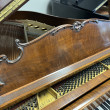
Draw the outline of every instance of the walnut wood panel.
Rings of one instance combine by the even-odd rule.
[[[0,97],[1,102],[0,103],[1,106],[0,107],[2,108],[18,102],[26,98],[27,97],[31,96],[31,95],[36,93],[48,87],[49,87],[56,82],[57,82],[74,74],[79,71],[80,71],[85,68],[86,68],[91,65],[106,58],[106,57],[110,56],[110,49],[106,49],[108,50],[105,50],[101,52],[97,53],[97,54],[83,60],[69,66],[53,73],[42,78],[31,83],[24,86],[13,91],[8,93],[1,96]],[[104,75],[110,75],[110,74],[106,74]],[[108,77],[110,76],[106,76]]]
[[[75,21],[77,20],[78,21],[84,21],[80,19],[71,19],[67,18],[69,19],[57,17],[51,15],[47,15],[35,12],[23,11],[18,11],[16,12],[9,18],[8,19],[10,20],[23,19],[36,20],[40,22],[48,24],[54,26],[56,26],[64,24],[71,24]]]
[[[57,27],[54,29],[34,40],[26,44],[21,45],[25,45],[24,50],[24,54],[20,60],[14,64],[8,64],[5,62],[1,62],[0,65],[0,80],[5,82],[6,84],[2,87],[0,89],[0,95],[6,94],[7,93],[18,88],[38,79],[42,78],[47,75],[51,75],[49,74],[65,67],[74,63],[90,56],[102,50],[110,47],[110,35],[109,37],[110,32],[109,29],[110,25],[109,21],[99,21],[98,24],[94,23],[89,23],[84,26],[81,30],[80,32],[76,32],[70,28],[73,26],[69,25],[60,26],[59,28]],[[57,29],[57,32],[53,35],[52,33],[56,31]],[[64,27],[66,28],[61,28]]]
[[[109,77],[107,77],[108,75],[105,74],[109,74],[110,74],[110,73],[110,70],[109,70],[104,73],[96,77],[83,85],[73,91],[72,91],[60,98],[55,101],[42,109],[43,110],[49,110],[49,108],[52,108],[52,110],[58,110],[62,108],[68,104],[75,100],[89,91],[100,84],[108,79],[110,79],[110,77],[110,75],[109,76]]]
[[[1,96],[0,97],[0,108],[3,108],[15,103],[15,104],[24,99],[30,96],[32,96],[32,94],[34,94],[44,89],[49,87],[55,83],[57,83],[59,81],[63,80],[63,79],[68,77],[86,68],[91,65],[93,65],[93,64],[106,58],[109,56],[110,56],[110,49],[106,49],[108,50],[105,50],[94,55],[90,57],[80,61],[67,67],[57,71],[44,77],[40,79],[30,83],[24,86],[14,90],[8,93]],[[105,74],[107,77],[108,78],[110,74]]]
[[[81,109],[82,110],[82,108],[86,107],[88,105],[93,102],[98,98],[103,95],[110,90],[110,80],[106,82],[93,90],[86,94],[84,96],[77,100],[72,103],[65,108],[63,109],[66,110],[77,110]]]
[[[109,47],[110,45],[110,39],[109,32],[110,34],[109,27],[110,26],[109,22],[98,21],[100,22],[98,24],[94,23],[92,23],[86,24],[80,32],[74,32],[76,31],[70,29],[71,27],[71,25],[67,25],[63,26],[68,28],[65,29],[62,29],[53,36],[52,33],[52,32],[58,28],[56,28],[42,36],[28,43],[27,46],[24,47],[24,54],[21,60],[14,64],[7,64],[4,62],[3,61],[0,65],[0,79],[4,81],[7,84],[1,89],[0,93],[1,95],[31,82],[47,75],[51,73],[67,66],[78,61],[96,53],[100,51]],[[102,26],[103,24],[103,28]]]

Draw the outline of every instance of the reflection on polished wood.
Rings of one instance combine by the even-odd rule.
[[[93,22],[96,20],[89,20],[83,23],[86,23],[84,24],[73,27],[75,26],[68,24],[57,27],[51,30],[39,37],[27,43],[23,44],[24,43],[18,44],[24,48],[24,51],[23,55],[19,61],[14,64],[9,64],[4,61],[0,63],[0,79],[6,84],[0,88],[0,100],[2,100],[1,104],[1,108],[4,107],[8,106],[14,102],[15,103],[33,94],[51,86],[61,80],[70,76],[74,74],[73,70],[78,71],[85,68],[86,68],[87,65],[93,65],[93,63],[100,60],[101,62],[103,56],[106,57],[109,55],[110,49],[108,49],[110,47],[110,35],[109,37],[110,32],[109,30],[110,26],[110,22],[108,21],[98,20],[98,22]],[[84,91],[79,96],[83,95],[85,93],[95,87],[99,84],[104,82],[105,81],[110,78],[109,73],[110,69],[109,71],[101,75],[100,74],[98,80],[97,78],[97,83],[91,83],[89,82],[94,82],[95,79],[88,82],[91,87],[87,89],[89,90],[84,89]],[[69,96],[72,96],[67,94],[67,95],[69,99],[65,98],[62,97],[58,102],[62,102],[60,100],[65,100],[67,104],[74,100]],[[71,66],[64,71],[63,68],[68,66],[72,64],[75,66],[71,67]],[[81,25],[81,29],[78,33],[74,28],[78,29]],[[60,106],[58,104],[58,109],[64,106],[63,102]],[[96,55],[89,58],[86,57],[88,57],[95,54],[97,54]],[[78,63],[76,63],[76,62],[80,61],[81,59],[82,61]],[[81,88],[86,88],[83,86],[81,86]],[[108,50],[103,51],[101,51],[105,49],[106,49]],[[52,73],[56,71],[58,71],[58,72],[54,73]],[[83,61],[84,58],[88,58],[84,60]],[[59,71],[58,70],[62,69],[63,70]],[[73,92],[73,97],[74,95],[74,90]],[[77,65],[76,67],[74,63]],[[54,105],[53,103],[51,106]],[[78,99],[77,95],[76,96]],[[48,105],[47,108],[49,107]]]
[[[2,94],[6,93],[10,91],[23,85],[38,79],[42,77],[67,66],[80,60],[96,53],[100,51],[109,47],[110,45],[110,37],[108,36],[109,32],[109,22],[99,21],[98,24],[94,23],[90,23],[86,24],[80,32],[76,32],[70,28],[73,26],[69,25],[64,25],[64,26],[66,29],[57,30],[60,32],[56,32],[56,33],[53,37],[53,31],[57,29],[57,27],[44,35],[34,40],[29,43],[25,44],[26,45],[24,48],[24,54],[21,60],[15,64],[11,65],[7,64],[4,62],[3,62],[0,64],[1,68],[1,72],[0,76],[2,80],[8,84],[4,86],[0,92]],[[6,75],[11,74],[7,77],[9,78],[4,77],[3,72]],[[14,76],[16,75],[18,76],[15,80]],[[11,88],[9,88],[9,84],[10,85],[12,84]],[[16,80],[20,81],[16,83]],[[12,81],[14,82],[9,82]],[[103,24],[103,28],[102,26]]]
[[[108,59],[110,58],[109,49],[107,49],[107,50],[88,58],[78,62],[78,63],[71,65],[54,73],[50,76],[48,76],[39,80],[29,84],[10,93],[7,95],[3,96],[4,99],[8,101],[9,100],[12,98],[9,96],[14,94],[13,98],[16,97],[15,100],[19,101],[17,99],[21,100],[21,98],[25,97],[30,94],[35,94],[35,95],[23,101],[18,104],[17,103],[17,102],[13,102],[13,104],[15,103],[15,105],[11,107],[18,108],[32,108],[39,109],[43,107],[45,107],[44,110],[47,109],[51,108],[54,110],[59,109],[65,106],[71,102],[75,100],[89,91],[95,87],[106,81],[110,79],[110,70],[108,70],[110,63]],[[58,95],[58,91],[56,91],[54,86],[59,86],[59,83],[63,84],[62,81],[62,75],[66,77],[70,76],[72,76],[68,78],[63,81],[63,82],[67,81],[69,87],[69,80],[72,81],[71,78],[76,82],[76,81],[78,82],[80,80],[77,80],[77,76],[81,78],[82,79],[80,75],[77,75],[81,73],[82,73],[84,78],[86,76],[87,78],[85,78],[80,86],[78,86],[80,84],[76,83],[73,83],[72,85],[76,86],[78,87],[75,89],[70,91],[68,94],[60,96]],[[47,83],[49,84],[57,79],[60,79],[58,84],[53,85],[52,87],[48,89],[48,88],[46,85],[47,89],[40,92],[37,91],[42,88],[45,84],[42,83]],[[47,96],[48,98],[46,98],[47,101],[43,100],[38,101],[40,96],[43,99]],[[104,63],[105,61],[109,63],[109,65],[107,65]],[[63,86],[65,90],[66,88],[64,87],[67,87],[65,82],[65,84]],[[49,93],[52,93],[50,94],[53,95],[48,97],[48,94]],[[103,65],[101,67],[97,65],[97,63],[101,65]],[[105,68],[106,72],[104,72],[102,68]],[[18,93],[20,95],[21,93],[21,96],[17,97]],[[89,79],[91,80],[88,80],[88,74],[89,72]],[[84,72],[84,74],[83,71],[89,71],[88,72]],[[33,101],[34,98],[37,101]],[[54,101],[53,98],[52,99],[50,98],[53,97],[54,97]],[[94,66],[96,67],[93,68],[93,65]],[[85,79],[87,80],[85,83]],[[70,82],[70,85],[71,87],[71,83]],[[50,105],[47,104],[51,103]],[[0,106],[3,107],[4,105]],[[44,106],[48,105],[47,107]],[[100,70],[101,71],[101,75],[100,72]],[[47,93],[46,91],[49,91]],[[99,70],[96,69],[101,69]],[[91,70],[92,68],[92,72]],[[82,71],[80,70],[84,70]],[[25,92],[24,90],[25,88]],[[7,98],[8,96],[8,100]],[[30,104],[31,102],[31,106]],[[72,78],[73,77],[75,78]],[[51,80],[48,80],[49,79]],[[43,81],[45,82],[42,82]],[[37,106],[34,106],[35,105]]]
[[[79,108],[81,109],[90,108],[94,103],[96,101],[110,90],[110,27],[110,21],[98,20],[94,19],[85,21],[83,20],[77,20],[80,21],[75,23],[76,19],[68,19],[62,18],[41,14],[36,12],[31,12],[19,11],[14,14],[8,19],[10,21],[0,24],[0,55],[0,74],[0,110],[7,109],[12,110],[16,108],[24,109],[25,108],[38,110],[41,109],[47,110],[52,109],[52,110],[61,109],[68,109]],[[10,14],[28,0],[0,0],[0,11],[3,11],[0,14],[0,21],[5,20]],[[98,12],[101,13],[108,14],[104,8]],[[36,39],[31,40],[33,36]],[[8,6],[9,2],[12,5]],[[16,39],[16,44],[14,43]],[[6,15],[5,17],[2,15]],[[21,51],[17,50],[20,49]]]

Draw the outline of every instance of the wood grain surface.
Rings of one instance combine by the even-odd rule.
[[[53,36],[52,34],[53,30],[38,38],[28,43],[24,48],[24,54],[20,61],[14,64],[6,64],[5,62],[1,62],[0,65],[0,79],[4,81],[7,85],[3,86],[0,92],[1,95],[31,82],[47,75],[58,70],[74,63],[90,56],[100,51],[109,47],[110,47],[110,39],[109,32],[110,34],[109,28],[110,24],[107,22],[99,21],[99,24],[93,23],[86,24],[80,32],[75,32],[74,30],[70,29],[71,25],[67,25],[63,26],[68,28],[62,29]],[[56,30],[57,28],[53,29]]]
[[[23,86],[12,91],[0,96],[0,108],[2,108],[12,105],[10,104],[15,104],[22,100],[27,98],[28,97],[32,96],[32,95],[37,93],[44,89],[49,87],[58,82],[69,77],[86,68],[89,66],[94,64],[100,61],[101,61],[109,56],[110,56],[110,49],[106,49],[106,50],[100,52],[96,54],[91,56],[91,57],[84,59],[78,62],[64,68],[48,75],[32,82]],[[108,78],[110,74],[103,74],[107,77],[104,78],[104,81]],[[101,80],[102,81],[103,83],[103,80]]]
[[[45,76],[49,75],[54,72],[65,67],[81,60],[97,53],[101,51],[110,47],[110,30],[109,32],[110,26],[110,22],[108,21],[100,21],[99,19],[98,23],[88,23],[82,28],[80,32],[76,32],[75,30],[71,29],[72,25],[69,24],[58,27],[57,27],[36,39],[28,43],[21,45],[25,45],[24,49],[24,53],[22,57],[19,61],[14,64],[8,64],[5,62],[1,62],[0,65],[0,80],[6,83],[5,84],[4,86],[0,88],[0,95],[3,96],[3,95],[23,86],[41,78]],[[54,34],[52,33],[55,32]]]

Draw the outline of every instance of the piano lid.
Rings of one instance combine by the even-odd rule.
[[[0,0],[0,23],[3,21],[9,16],[17,10],[22,6],[24,5],[22,4],[24,4],[29,0]]]
[[[77,7],[81,9],[82,9],[94,12],[95,11],[96,11],[108,1],[106,0],[60,0],[60,2],[66,5],[71,5],[75,7]]]

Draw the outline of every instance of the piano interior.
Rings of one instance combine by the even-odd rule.
[[[5,22],[4,23],[0,25],[0,41],[1,41],[0,45],[1,51],[0,50],[0,55],[3,54],[8,55],[6,56],[10,59],[8,60],[13,60],[17,58],[18,57],[20,52],[16,45],[15,39],[16,41],[16,39],[20,39],[21,44],[22,43],[25,43],[30,41],[36,38],[45,33],[55,27],[53,26],[47,25],[43,23],[37,22],[39,21],[27,20],[16,20],[16,23],[15,21]],[[4,46],[5,43],[5,48]],[[9,42],[6,42],[7,41]]]
[[[15,10],[22,5],[28,0],[11,0],[6,1],[1,0],[2,7],[0,7],[1,12],[0,15],[0,42],[1,40],[0,47],[0,110],[61,110],[110,110],[110,30],[110,21],[97,19],[81,20],[83,19],[69,19],[56,17],[42,14],[35,12],[19,11],[10,16],[11,10]],[[103,14],[108,14],[108,12],[104,9],[108,9],[108,7],[103,7],[97,12]],[[8,17],[7,22],[3,19]],[[4,9],[3,7],[7,4],[7,5]],[[8,13],[6,12],[9,7]]]

